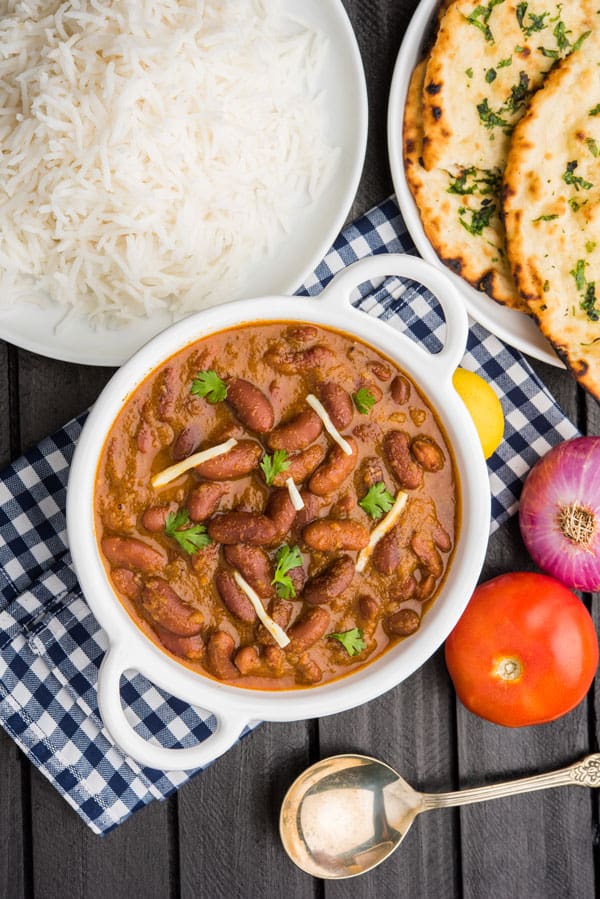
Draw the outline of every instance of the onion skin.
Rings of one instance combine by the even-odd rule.
[[[588,592],[597,592],[600,588],[600,437],[582,437],[566,441],[553,448],[534,466],[526,479],[520,499],[519,522],[522,536],[527,550],[538,567],[572,589]],[[564,532],[565,511],[570,507],[575,511],[575,518],[583,523],[581,540],[570,539]]]

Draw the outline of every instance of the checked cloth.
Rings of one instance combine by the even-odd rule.
[[[96,833],[105,833],[153,799],[164,799],[193,774],[144,769],[112,744],[99,719],[96,698],[97,673],[106,647],[104,635],[83,599],[72,568],[66,540],[64,511],[70,460],[85,416],[79,417],[29,451],[0,474],[0,723],[26,754]],[[492,384],[502,403],[506,421],[505,438],[498,452],[489,460],[493,530],[515,512],[522,481],[530,466],[552,446],[578,434],[521,355],[477,325],[472,326],[463,366],[481,374]],[[206,737],[214,725],[210,715],[162,692],[140,675],[125,679],[122,694],[129,719],[140,734],[171,747],[187,746]],[[300,294],[317,294],[336,272],[361,257],[375,253],[399,252],[416,253],[394,201],[389,199],[346,228]],[[391,277],[380,284],[363,284],[354,305],[427,345],[433,351],[440,348],[444,326],[438,305],[422,286]]]

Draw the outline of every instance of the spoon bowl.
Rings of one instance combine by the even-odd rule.
[[[562,785],[600,786],[600,752],[570,766],[551,772],[483,787],[447,793],[429,794],[416,791],[389,765],[372,757],[355,754],[338,755],[321,760],[304,771],[292,784],[283,801],[280,817],[280,834],[285,850],[296,865],[309,874],[324,879],[346,879],[365,873],[383,862],[401,843],[417,815],[426,810],[466,804]]]

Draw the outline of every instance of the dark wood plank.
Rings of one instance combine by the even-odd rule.
[[[561,899],[594,895],[594,870],[591,833],[591,799],[588,791],[572,788],[513,797],[461,809],[461,833],[463,888],[466,899],[487,899],[491,894],[501,897],[526,896],[530,899]],[[585,702],[567,716],[546,725],[517,729],[503,728],[481,720],[458,705],[458,731],[461,786],[471,786],[552,769],[582,757],[589,749],[587,706]],[[521,542],[517,521],[513,521],[496,535],[490,544],[483,577],[488,578],[500,572],[534,568]],[[577,420],[578,402],[575,385],[561,373],[535,363],[571,418]]]
[[[23,770],[22,757],[10,737],[0,730],[0,897],[19,899],[25,895],[25,859],[28,817],[23,815],[23,777],[28,778],[28,772]],[[14,351],[0,340],[0,468],[4,467],[17,449],[14,445],[15,419],[18,413],[11,402]]]
[[[454,788],[453,773],[456,767],[453,703],[442,657],[439,653],[401,685],[373,702],[342,714],[321,719],[319,723],[319,747],[321,756],[354,751],[380,758],[396,769],[414,788],[430,791],[442,791]],[[457,813],[452,811],[441,814],[433,813],[420,816],[396,853],[371,872],[357,879],[324,882],[327,899],[372,899],[396,899],[401,893],[410,896],[456,896],[459,890]]]
[[[170,894],[171,874],[178,864],[169,836],[168,803],[153,803],[104,838],[95,836],[39,772],[32,769],[32,806],[34,863],[33,872],[34,896],[68,899],[131,899],[138,896],[147,899],[166,899]]]
[[[311,878],[294,866],[284,853],[278,838],[278,818],[281,801],[293,779],[311,763],[310,722],[264,724],[181,790],[179,796],[179,833],[181,868],[181,899],[213,899],[217,897],[283,897],[287,899],[317,899],[319,893]]]

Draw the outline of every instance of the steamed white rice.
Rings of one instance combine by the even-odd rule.
[[[35,291],[38,302],[52,301],[85,313],[94,324],[122,325],[160,309],[177,316],[236,295],[248,264],[263,256],[276,253],[299,210],[311,202],[329,176],[336,156],[324,137],[326,127],[315,80],[324,52],[324,36],[283,15],[277,0],[0,0],[0,303],[10,305]]]

